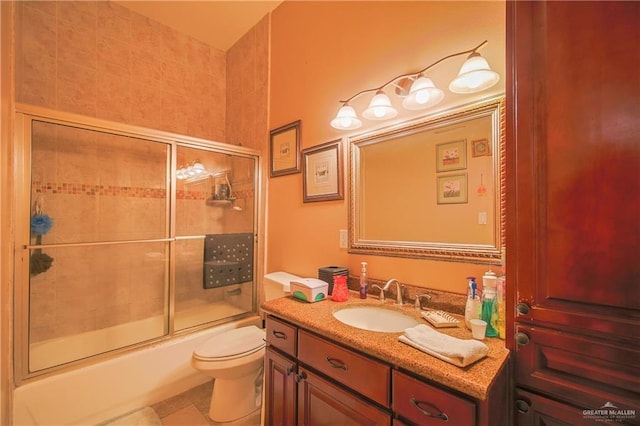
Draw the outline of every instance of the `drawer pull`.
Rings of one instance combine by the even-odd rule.
[[[521,302],[516,305],[516,310],[518,315],[525,315],[529,314],[530,310],[529,304]]]
[[[530,341],[529,336],[525,333],[519,332],[515,334],[515,339],[517,343],[517,344],[522,346],[527,345]]]
[[[296,383],[300,383],[301,381],[306,379],[307,377],[306,373],[304,371],[300,373],[295,375],[295,379]]]
[[[287,340],[287,336],[286,333],[279,331],[273,330],[275,331],[272,331],[273,336],[277,338]]]
[[[427,403],[422,401],[417,401],[413,396],[410,400],[413,405],[423,414],[426,416],[442,420],[443,421],[448,421],[448,417],[445,413],[433,414],[420,407],[420,404],[431,405]]]
[[[520,400],[516,400],[516,408],[518,412],[524,414],[528,413],[530,406],[526,401],[519,399]]]
[[[326,356],[326,361],[334,368],[338,368],[347,371],[348,369],[348,367],[342,361]]]
[[[288,376],[294,371],[294,367],[292,366],[286,369],[286,376]]]

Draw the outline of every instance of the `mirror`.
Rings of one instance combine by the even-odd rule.
[[[350,138],[350,171],[349,252],[366,254],[455,261],[483,264],[500,264],[504,241],[504,190],[502,183],[504,164],[504,97],[492,100]]]

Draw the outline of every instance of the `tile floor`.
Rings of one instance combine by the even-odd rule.
[[[222,425],[213,421],[208,418],[208,413],[212,391],[213,381],[210,381],[202,385],[196,387],[152,406],[162,421],[163,426],[211,426]],[[224,425],[243,426],[260,426],[260,410],[255,413],[237,422],[229,423],[224,423]]]

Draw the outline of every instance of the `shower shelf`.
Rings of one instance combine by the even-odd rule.
[[[208,199],[206,200],[206,204],[212,206],[219,206],[223,207],[230,206],[235,200],[236,202],[236,198],[229,198],[227,199]]]

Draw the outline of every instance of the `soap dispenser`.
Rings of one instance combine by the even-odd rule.
[[[368,290],[367,284],[366,273],[367,273],[366,268],[367,263],[365,262],[361,262],[362,267],[360,277],[360,284],[359,295],[360,299],[366,299]]]
[[[481,315],[481,319],[487,323],[486,334],[487,337],[499,337],[498,324],[498,314],[499,316],[497,300],[497,282],[496,273],[489,271],[483,275],[483,289]]]

